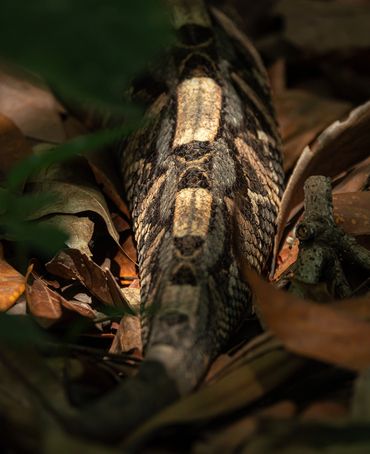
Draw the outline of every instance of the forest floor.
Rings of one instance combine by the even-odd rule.
[[[269,282],[250,272],[240,256],[240,266],[252,288],[259,321],[240,327],[228,349],[216,360],[198,390],[156,415],[114,448],[69,435],[59,423],[58,414],[71,415],[91,401],[102,396],[127,377],[134,376],[142,359],[139,309],[140,287],[135,246],[129,212],[123,199],[120,178],[108,148],[74,160],[74,165],[53,163],[32,177],[24,187],[24,198],[14,199],[30,234],[38,236],[27,250],[6,237],[0,242],[0,310],[6,314],[0,318],[0,418],[1,428],[0,446],[7,452],[122,452],[263,453],[370,452],[370,101],[370,1],[291,0],[251,2],[236,1],[225,2],[228,10],[233,6],[240,17],[239,23],[253,39],[267,66],[283,141],[283,155],[287,184],[281,209]],[[0,176],[3,181],[16,163],[95,129],[95,117],[73,114],[38,80],[0,66]],[[49,242],[49,226],[56,226],[68,233],[67,247],[54,256],[47,248],[36,258],[39,243]],[[33,232],[31,221],[43,229]]]

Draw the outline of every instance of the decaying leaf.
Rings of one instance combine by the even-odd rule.
[[[100,301],[106,305],[120,309],[127,309],[127,303],[121,292],[112,292],[110,282],[106,271],[99,266],[87,256],[76,249],[67,249],[62,251],[49,262],[46,266],[47,270],[54,275],[69,280],[77,280],[82,284]]]
[[[65,309],[76,313],[86,318],[93,319],[96,317],[96,311],[91,308],[89,304],[74,300],[69,301],[54,289],[50,285],[47,281],[40,276],[31,269],[28,274],[26,290],[26,295],[28,310],[42,327],[47,328],[51,326],[62,319]]]
[[[114,262],[118,265],[119,269],[119,276],[121,285],[126,285],[131,283],[134,279],[138,277],[137,266],[137,253],[132,234],[125,241],[122,245],[122,250],[118,250],[116,255],[114,258]]]
[[[292,417],[296,414],[296,409],[294,403],[289,401],[281,401],[271,406],[258,411],[252,416],[248,416],[240,419],[226,427],[218,427],[217,431],[210,431],[195,447],[194,454],[208,454],[229,453],[234,453],[238,452],[240,448],[255,432],[258,426],[258,421],[265,418],[282,419],[287,419]]]
[[[140,318],[137,316],[124,316],[121,320],[117,331],[111,347],[109,351],[111,353],[117,354],[126,353],[131,353],[140,358],[142,357],[142,342],[141,333]]]
[[[118,242],[118,234],[111,219],[108,207],[104,198],[99,189],[96,185],[86,165],[83,160],[77,160],[73,163],[53,165],[36,176],[29,184],[28,189],[34,194],[46,193],[52,195],[55,199],[54,204],[45,205],[34,211],[30,217],[33,220],[54,214],[76,214],[90,212],[98,215],[104,221],[108,231],[114,241]]]
[[[0,256],[0,311],[7,311],[11,307],[12,307],[19,297],[21,296],[25,289],[25,277],[17,271],[10,265]]]
[[[337,419],[342,420],[348,416],[348,411],[344,405],[333,401],[326,400],[322,401],[315,402],[309,405],[300,416],[301,419],[307,421],[322,420],[320,421],[326,420],[331,421]]]
[[[89,129],[82,123],[77,119],[68,113],[67,112],[63,118],[63,127],[65,131],[66,137],[67,140],[72,139],[76,137],[86,135],[89,133]]]
[[[333,181],[333,193],[337,193],[356,192],[365,190],[367,184],[370,180],[370,157],[357,164],[352,168],[346,171],[345,175],[341,176]]]
[[[195,426],[202,422],[209,421],[213,419],[248,406],[288,379],[302,367],[304,361],[287,352],[273,344],[272,349],[267,349],[260,355],[247,358],[242,366],[234,369],[217,381],[182,399],[162,411],[140,427],[126,439],[124,447],[128,448],[143,441],[161,429],[169,426],[186,425]]]
[[[297,238],[289,237],[289,240],[285,242],[283,246],[280,251],[278,256],[276,269],[272,280],[277,281],[296,261],[298,256],[299,250],[299,242]]]
[[[266,326],[277,336],[290,351],[348,369],[358,371],[363,370],[370,366],[370,324],[351,314],[336,310],[334,307],[301,299],[293,295],[275,288],[264,281],[253,272],[245,268],[244,273],[253,290],[255,296],[257,308]],[[370,299],[365,297],[364,302],[370,304]],[[346,305],[350,310],[350,299]]]
[[[370,235],[370,192],[357,192],[353,193],[347,193],[333,194],[334,214],[336,223],[344,229],[348,233],[354,235]]]
[[[266,332],[259,335],[244,345],[237,348],[237,351],[226,352],[218,357],[211,366],[210,370],[204,380],[204,384],[212,383],[212,382],[217,381],[239,367],[251,361],[253,358],[281,348],[281,344],[270,332]]]
[[[7,117],[0,113],[0,181],[4,179],[12,167],[26,157],[32,154],[32,149],[30,145],[16,125]]]
[[[41,82],[41,80],[33,76],[28,73],[14,72],[3,66],[0,69],[0,112],[12,120],[22,132],[25,136],[42,141],[54,143],[61,143],[65,141],[66,137],[60,116],[64,111],[63,107],[59,104],[51,93]]]
[[[130,218],[130,213],[122,197],[123,191],[123,187],[114,165],[115,160],[113,154],[109,152],[109,149],[91,154],[87,158],[89,164],[97,182],[102,185],[103,190],[108,197],[112,200],[123,214]]]
[[[68,238],[65,243],[69,248],[78,250],[89,257],[92,255],[89,246],[89,244],[92,239],[94,228],[94,223],[87,217],[81,217],[68,214],[55,214],[55,215],[41,219],[38,223],[43,225],[52,226],[61,230],[67,234]]]
[[[62,308],[61,301],[63,297],[49,287],[46,282],[39,277],[35,276],[31,272],[28,277],[27,281],[26,292],[27,305],[30,312],[38,322],[38,323],[46,329],[62,318]]]
[[[340,118],[351,109],[351,105],[345,102],[341,102],[319,96],[307,91],[296,89],[284,90],[279,96],[275,97],[275,104],[277,112],[277,116],[283,140],[283,149],[284,171],[290,171],[299,157],[302,150],[326,127],[336,120]]]

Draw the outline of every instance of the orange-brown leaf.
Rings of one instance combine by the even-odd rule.
[[[348,411],[343,404],[338,403],[334,401],[318,401],[320,402],[315,402],[308,406],[304,411],[301,416],[302,419],[307,420],[326,420],[330,421],[334,419],[340,419],[344,418],[348,415]]]
[[[108,276],[109,272],[105,270],[97,264],[85,254],[81,253],[78,249],[74,249],[70,248],[62,251],[49,262],[47,263],[46,267],[49,272],[64,279],[77,280],[87,288],[91,293],[103,303],[112,306],[127,308],[127,304],[121,292],[111,286],[112,276]]]
[[[132,235],[127,238],[122,246],[124,252],[118,251],[114,259],[114,261],[118,264],[119,268],[119,276],[121,280],[121,284],[127,285],[131,283],[133,279],[135,279],[138,277],[136,265],[137,259],[137,254],[136,249]]]
[[[18,272],[3,259],[1,257],[0,262],[0,311],[5,311],[12,307],[16,300],[21,296],[25,289],[25,277]]]
[[[46,328],[52,325],[56,322],[61,319],[62,315],[61,296],[56,292],[49,288],[47,284],[40,278],[33,275],[27,284],[26,291],[27,306],[31,314],[36,318],[40,325]]]
[[[334,194],[333,199],[335,221],[348,233],[354,235],[370,235],[370,192],[356,192],[354,193],[348,193]]]
[[[296,262],[298,256],[299,250],[299,243],[298,239],[294,239],[293,245],[288,245],[286,241],[283,247],[279,253],[278,259],[277,266],[273,279],[275,281],[281,277],[283,273],[287,271],[290,266]]]
[[[26,157],[32,154],[32,150],[28,142],[16,125],[7,117],[1,114],[0,115],[0,178],[3,178],[10,170],[14,165]]]
[[[289,293],[278,290],[266,282],[251,270],[244,269],[245,277],[252,287],[256,300],[256,305],[263,320],[267,326],[283,343],[287,349],[298,354],[333,364],[345,368],[358,371],[363,370],[370,366],[370,324],[351,314],[335,309],[335,307],[316,303],[307,300],[303,300]],[[365,299],[370,306],[370,298],[365,298]],[[348,308],[350,308],[350,300],[348,300]]]

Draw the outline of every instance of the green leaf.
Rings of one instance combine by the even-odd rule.
[[[68,239],[68,235],[64,232],[54,227],[35,223],[36,222],[23,222],[10,219],[5,226],[5,230],[7,234],[7,239],[11,239],[17,241],[20,252],[29,250],[31,248],[36,250],[40,253],[49,256],[53,255],[65,246],[65,242]]]
[[[1,313],[0,316],[0,341],[9,343],[13,347],[26,344],[39,345],[50,339],[45,332],[41,331],[31,318],[23,316],[9,315]]]
[[[1,4],[0,35],[0,53],[8,62],[20,65],[46,78],[58,91],[68,97],[113,106],[119,109],[123,107],[123,95],[134,75],[143,70],[149,60],[159,53],[170,40],[170,21],[163,1],[157,0],[111,0],[107,1],[95,0],[3,0]]]
[[[8,189],[0,187],[0,216],[4,215],[6,213],[9,203],[9,193]]]
[[[56,199],[55,195],[51,193],[39,193],[35,194],[29,193],[31,194],[25,194],[21,196],[16,196],[12,194],[10,195],[11,202],[8,207],[7,216],[12,219],[19,220],[24,220],[30,217],[30,216],[35,210],[39,210],[43,206],[52,204]]]

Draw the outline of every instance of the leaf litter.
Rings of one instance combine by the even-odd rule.
[[[306,299],[288,291],[299,271],[297,267],[303,244],[299,237],[299,225],[306,220],[303,204],[303,184],[310,175],[330,176],[333,183],[333,216],[337,225],[365,246],[369,244],[369,190],[370,109],[361,89],[351,97],[342,78],[332,90],[328,89],[332,75],[322,64],[323,56],[337,68],[348,61],[348,52],[359,60],[358,45],[370,49],[362,24],[369,10],[352,2],[301,1],[315,20],[319,11],[324,13],[316,25],[324,43],[317,47],[318,40],[309,33],[298,14],[298,5],[288,0],[280,3],[274,13],[284,18],[282,35],[255,35],[257,45],[269,62],[280,62],[271,74],[275,79],[275,99],[284,142],[284,158],[289,180],[283,203],[276,243],[274,286],[240,265],[253,290],[261,334],[249,341],[246,332],[239,333],[234,342],[215,362],[198,390],[161,412],[131,434],[123,443],[124,448],[148,452],[154,446],[167,452],[179,447],[179,435],[187,428],[189,452],[270,452],[279,446],[279,452],[305,452],[317,452],[316,440],[340,453],[340,446],[369,449],[363,435],[368,423],[370,308],[368,274],[341,260],[353,296],[338,300],[328,282],[298,283]],[[48,374],[38,380],[20,351],[17,361],[19,374],[28,374],[35,389],[53,403],[56,413],[75,411],[76,399],[87,403],[128,375],[134,375],[142,355],[140,317],[136,315],[140,302],[137,260],[128,211],[122,196],[119,178],[104,151],[76,160],[76,166],[54,165],[32,177],[25,188],[32,194],[55,193],[55,201],[34,210],[30,216],[34,222],[56,225],[68,234],[63,250],[53,257],[35,262],[37,271],[30,271],[26,278],[8,263],[14,263],[14,254],[6,239],[5,254],[1,259],[1,308],[5,311],[17,302],[26,288],[27,310],[38,323],[52,333],[62,331],[66,322],[88,320],[88,325],[77,327],[62,355],[56,353],[38,357],[37,361],[56,371],[51,358],[66,367],[66,357],[76,361],[64,380],[57,385]],[[8,96],[0,105],[1,123],[5,129],[1,155],[6,165],[37,150],[87,131],[92,125],[85,119],[77,120],[55,100],[45,86],[0,73],[0,88]],[[73,391],[75,404],[54,400],[49,391],[53,386]],[[348,77],[368,79],[367,69],[355,67]],[[59,428],[60,441],[75,446],[67,434]],[[281,44],[282,40],[303,52],[289,53]],[[345,31],[354,22],[359,29],[353,38]],[[337,41],[335,31],[340,22],[344,27],[343,35]],[[264,17],[255,8],[253,19],[257,25]],[[25,379],[21,392],[27,394],[31,386]],[[25,426],[33,428],[35,423],[29,416]],[[94,393],[86,392],[95,380]],[[316,70],[304,73],[300,66]],[[294,392],[301,382],[304,391]],[[91,445],[82,441],[79,450]],[[1,365],[7,356],[0,353]],[[0,170],[6,175],[10,166]],[[99,447],[101,453],[111,448]],[[14,100],[13,111],[9,100]]]

